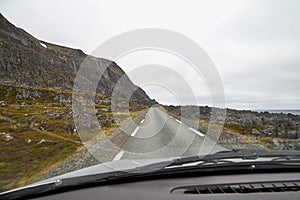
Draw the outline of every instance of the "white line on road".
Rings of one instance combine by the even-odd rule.
[[[183,123],[177,119],[175,120],[179,123]]]
[[[143,121],[142,119],[140,123],[143,123],[144,122],[144,118]]]
[[[171,115],[170,118],[173,118]]]
[[[135,136],[139,128],[139,125],[133,132],[131,135],[131,136]]]
[[[190,127],[189,126],[189,130],[190,130],[202,137],[206,136],[202,133]]]
[[[121,150],[123,151],[118,152],[116,156],[114,157],[113,161],[120,160],[123,155],[124,155],[125,151]]]

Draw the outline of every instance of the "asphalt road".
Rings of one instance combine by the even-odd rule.
[[[225,150],[224,148],[218,145],[208,137],[194,129],[186,125],[178,119],[174,118],[155,106],[154,108],[150,108],[144,119],[140,121],[139,125],[132,133],[128,140],[124,144],[118,153],[115,155],[114,160],[127,159],[141,159],[158,158],[177,157],[181,157],[206,154],[210,148],[211,149],[210,153]],[[208,147],[213,145],[213,148]],[[205,146],[203,144],[205,139]]]

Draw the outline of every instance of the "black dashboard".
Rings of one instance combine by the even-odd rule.
[[[300,173],[296,172],[292,172],[290,173],[276,173],[254,174],[219,175],[214,175],[197,177],[162,179],[151,180],[110,185],[79,189],[37,198],[35,198],[36,200],[79,199],[87,200],[91,199],[116,200],[125,200],[129,199],[133,200],[152,199],[160,200],[161,199],[166,200],[170,199],[177,200],[187,199],[208,200],[217,200],[221,199],[236,200],[238,199],[249,200],[265,199],[280,200],[284,199],[289,200],[300,200]]]

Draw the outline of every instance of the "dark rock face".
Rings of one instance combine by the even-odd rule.
[[[81,50],[64,47],[38,40],[23,30],[16,27],[8,21],[0,14],[0,83],[18,85],[22,85],[43,88],[51,88],[67,90],[72,90],[75,78],[82,63],[87,56]],[[94,58],[98,67],[105,67],[104,64],[110,63],[98,84],[97,91],[98,92],[108,97],[111,95],[115,85],[120,78],[123,77],[124,84],[121,90],[130,93],[134,92],[130,100],[146,105],[155,103],[156,102],[151,100],[142,89],[134,85],[121,68],[115,63],[105,59],[99,58]]]

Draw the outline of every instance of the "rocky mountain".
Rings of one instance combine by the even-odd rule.
[[[82,50],[65,47],[53,44],[43,41],[37,39],[25,31],[13,25],[0,14],[0,83],[4,84],[28,86],[32,88],[50,88],[66,90],[72,90],[76,75],[82,63],[87,56]],[[119,89],[126,93],[131,93],[134,91],[130,101],[138,102],[145,105],[154,103],[155,101],[150,99],[142,89],[134,85],[121,68],[115,63],[102,58],[94,58],[95,64],[100,67],[104,67],[104,64],[110,63],[108,68],[105,71],[98,84],[97,92],[102,94],[109,98],[118,80],[123,76],[122,81],[122,88]]]

